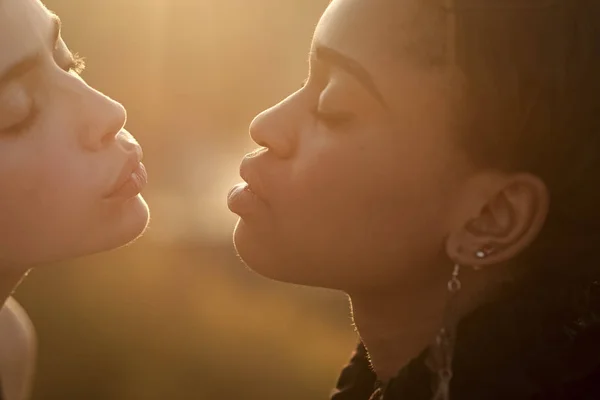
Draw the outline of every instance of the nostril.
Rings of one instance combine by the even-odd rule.
[[[124,129],[123,128],[124,124],[124,120],[118,119],[108,127],[105,132],[100,138],[100,143],[102,147],[107,147],[119,137]]]
[[[101,141],[101,146],[102,148],[109,147],[107,146],[115,140],[115,135],[113,132],[109,132],[102,136]]]

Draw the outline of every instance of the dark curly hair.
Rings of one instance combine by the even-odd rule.
[[[459,324],[452,390],[460,398],[486,399],[505,398],[500,393],[511,393],[509,386],[518,385],[525,399],[548,390],[555,393],[588,373],[600,363],[600,250],[595,249],[600,243],[600,0],[454,0],[444,5],[438,4],[427,1],[429,16],[439,24],[428,36],[417,54],[424,65],[435,67],[455,65],[461,73],[461,101],[457,108],[459,137],[474,162],[485,168],[496,168],[504,171],[533,173],[544,181],[550,194],[550,210],[544,227],[536,241],[510,264],[516,279],[504,287],[500,296],[463,319]],[[460,395],[476,378],[488,379],[490,373],[502,385],[494,397],[487,393]]]

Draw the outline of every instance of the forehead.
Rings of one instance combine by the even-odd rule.
[[[313,40],[313,45],[327,46],[355,60],[366,68],[386,99],[391,103],[404,103],[405,94],[415,90],[423,91],[430,83],[436,89],[445,74],[442,69],[430,68],[428,64],[432,54],[444,53],[445,47],[444,35],[446,22],[441,0],[333,0],[323,15],[317,26]]]
[[[0,0],[0,55],[0,72],[8,66],[21,59],[39,50],[41,44],[48,42],[48,36],[52,26],[51,14],[43,4],[38,0]]]
[[[372,58],[379,59],[398,55],[399,49],[414,39],[416,23],[423,8],[423,1],[413,0],[333,0],[321,19],[315,32],[315,40],[346,54],[350,53],[365,58]]]

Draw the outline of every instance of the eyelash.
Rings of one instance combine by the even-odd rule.
[[[347,112],[334,112],[326,113],[319,111],[318,106],[310,111],[310,113],[315,119],[318,123],[322,123],[324,125],[329,129],[333,130],[341,127],[352,119],[353,115]],[[301,82],[300,90],[304,89],[308,84],[310,78],[307,78]]]
[[[85,59],[78,54],[76,53],[74,54],[73,54],[68,64],[63,69],[67,72],[75,73],[75,74],[79,75],[84,71],[86,66],[85,61]]]
[[[348,123],[352,118],[352,114],[344,112],[336,113],[325,113],[321,112],[317,109],[313,109],[311,112],[316,121],[321,123],[329,129],[334,129],[339,128]]]

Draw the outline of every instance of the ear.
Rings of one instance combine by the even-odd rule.
[[[481,267],[505,262],[515,257],[533,242],[542,228],[548,212],[549,202],[549,194],[546,186],[542,180],[535,175],[527,174],[513,174],[498,181],[497,189],[484,194],[487,198],[482,197],[483,192],[479,193],[480,199],[473,199],[473,205],[478,205],[479,210],[459,224],[457,229],[449,235],[446,245],[447,254],[456,263],[466,266]],[[473,196],[478,196],[476,191]]]

